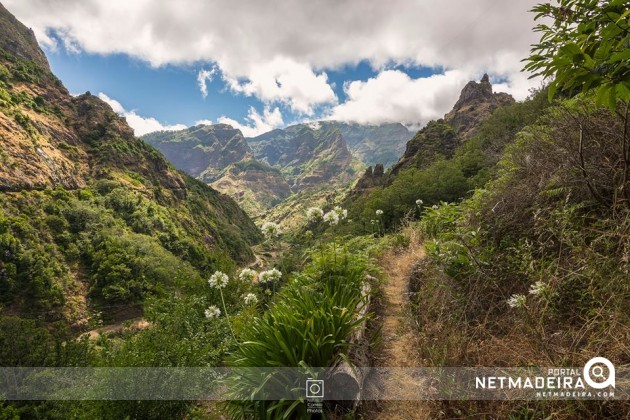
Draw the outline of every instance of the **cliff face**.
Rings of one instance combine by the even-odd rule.
[[[194,177],[208,183],[216,181],[223,170],[230,165],[244,159],[251,158],[252,154],[250,147],[240,131],[225,124],[201,125],[174,132],[157,132],[148,134],[142,137],[144,141],[158,149],[172,164]]]
[[[470,81],[463,89],[458,100],[451,111],[444,116],[444,121],[455,129],[458,136],[463,140],[465,140],[473,136],[481,122],[487,118],[496,108],[514,103],[514,99],[508,93],[493,93],[492,86],[489,81],[489,76],[485,73],[480,82]]]
[[[354,177],[361,163],[354,159],[339,129],[315,123],[311,125],[303,124],[288,127],[282,130],[275,130],[249,140],[253,151],[256,158],[273,166],[278,166],[294,192],[322,185],[339,185],[350,182]]]

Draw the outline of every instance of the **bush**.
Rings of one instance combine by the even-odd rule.
[[[356,317],[356,309],[363,301],[360,288],[365,280],[367,266],[364,257],[343,252],[337,256],[334,250],[313,254],[313,262],[283,288],[270,309],[260,317],[255,319],[242,334],[242,341],[228,360],[229,365],[235,367],[328,367],[348,352],[347,338],[364,320]],[[234,399],[230,402],[229,410],[232,415],[243,417],[302,417],[306,415],[306,405],[303,401],[263,401],[249,400],[251,391],[250,384],[263,384],[267,379],[254,369],[248,374],[253,377],[240,378],[230,384]],[[304,384],[293,384],[298,387]]]

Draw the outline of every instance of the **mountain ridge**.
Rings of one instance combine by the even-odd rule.
[[[89,92],[73,97],[52,72],[32,33],[0,5],[0,128],[0,305],[10,313],[20,315],[35,312],[45,321],[61,321],[76,329],[85,328],[93,314],[90,308],[117,306],[123,309],[133,307],[150,295],[163,295],[169,290],[191,287],[203,283],[202,278],[217,269],[253,260],[251,246],[261,241],[260,231],[234,200],[173,167],[156,149],[134,136],[132,128],[106,103]],[[104,316],[115,316],[105,310]]]

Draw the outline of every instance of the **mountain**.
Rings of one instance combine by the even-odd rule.
[[[176,167],[196,178],[208,183],[217,180],[221,172],[231,164],[252,157],[252,152],[247,142],[240,131],[225,124],[199,125],[175,132],[161,131],[148,134],[142,137],[143,140],[157,149]]]
[[[466,84],[452,110],[442,119],[431,121],[408,141],[404,153],[392,167],[389,176],[394,176],[406,167],[425,168],[439,157],[448,158],[452,157],[458,146],[473,136],[484,121],[498,108],[515,103],[513,98],[508,93],[494,93],[487,74],[484,74],[480,82],[471,81]],[[359,186],[374,184],[367,173],[363,180],[359,181]]]
[[[401,124],[363,125],[330,121],[323,121],[309,124],[299,124],[272,131],[253,138],[244,139],[240,131],[224,124],[195,126],[184,130],[168,132],[158,132],[145,135],[141,138],[162,152],[175,166],[236,199],[243,208],[253,215],[259,216],[286,200],[290,195],[304,191],[329,190],[347,186],[355,180],[365,164],[383,162],[387,165],[393,163],[402,152],[409,137],[409,131]],[[305,202],[304,197],[310,197],[314,194],[301,194],[300,202]]]
[[[390,227],[414,215],[420,209],[415,202],[420,199],[428,206],[444,201],[456,201],[488,180],[506,144],[525,123],[533,121],[531,115],[535,115],[536,111],[530,111],[531,104],[523,105],[516,103],[512,97],[504,93],[493,93],[488,77],[484,75],[480,82],[470,81],[463,89],[458,100],[450,111],[443,118],[431,121],[410,139],[400,159],[387,172],[382,165],[367,168],[343,200],[343,205],[348,208],[351,218],[361,221],[364,231],[369,231],[372,227],[369,223],[378,208],[386,214],[381,220],[385,226]]]
[[[323,185],[341,185],[351,182],[355,176],[357,170],[363,165],[353,157],[339,129],[333,125],[327,126],[316,123],[290,126],[284,129],[277,129],[248,140],[256,158],[273,166],[280,167],[293,191],[298,191]]]
[[[200,125],[177,131],[163,131],[151,133],[141,137],[144,141],[159,150],[177,168],[231,196],[250,214],[258,215],[289,196],[292,190],[279,170],[255,159],[252,150],[240,131],[225,124]]]
[[[0,231],[0,306],[11,314],[31,314],[45,320],[62,320],[79,329],[90,320],[90,308],[132,308],[149,295],[163,295],[170,290],[202,284],[205,276],[222,266],[252,260],[251,245],[260,241],[260,233],[248,216],[232,199],[173,167],[159,152],[133,135],[133,129],[104,102],[89,93],[73,97],[53,74],[32,32],[0,5]],[[236,148],[230,143],[225,146],[231,151]],[[114,315],[104,310],[104,316]]]
[[[396,162],[404,151],[406,143],[412,136],[408,129],[403,125],[399,123],[388,123],[377,125],[370,125],[332,121],[324,121],[319,123],[323,129],[334,127],[338,128],[347,145],[353,156],[368,166],[379,164],[389,167]]]

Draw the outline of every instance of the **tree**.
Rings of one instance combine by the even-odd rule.
[[[630,207],[630,145],[628,124],[630,107],[630,3],[626,0],[554,0],[555,5],[550,2],[539,4],[531,10],[535,14],[535,20],[544,20],[533,29],[542,34],[538,44],[534,44],[524,69],[534,73],[531,77],[542,76],[553,79],[549,86],[548,97],[550,102],[558,90],[566,91],[571,94],[578,90],[584,93],[591,91],[595,93],[595,104],[606,106],[620,117],[624,125],[619,158],[622,168],[619,176],[614,176],[616,185],[613,201],[615,209],[621,202]],[[580,125],[579,152],[582,161],[583,145],[585,138],[585,130]],[[589,176],[582,165],[583,180],[590,186]]]
[[[528,62],[524,69],[534,73],[531,77],[542,76],[554,79],[549,86],[549,98],[550,102],[557,90],[565,90],[572,93],[579,89],[583,92],[595,90],[597,105],[607,105],[613,111],[618,107],[617,100],[628,102],[630,98],[630,6],[627,0],[555,0],[556,6],[551,2],[538,5],[531,10],[536,13],[535,20],[544,20],[535,27],[534,31],[542,33],[539,43],[533,45],[530,57],[524,60]]]

